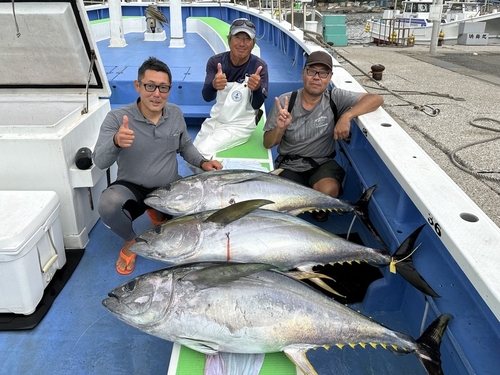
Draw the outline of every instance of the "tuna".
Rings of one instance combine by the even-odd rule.
[[[397,354],[414,353],[429,375],[443,375],[440,357],[440,344],[451,315],[444,314],[435,319],[417,341],[407,334],[394,331],[320,293],[304,283],[275,270],[271,266],[263,264],[224,263],[220,264],[204,262],[171,267],[139,276],[111,291],[108,298],[103,300],[103,305],[120,320],[142,331],[166,340],[178,343],[205,354],[226,353],[262,353],[283,352],[307,375],[318,375],[305,354],[310,349],[319,347],[368,346],[385,348]]]
[[[249,170],[222,170],[201,173],[180,179],[156,190],[149,194],[145,201],[147,205],[157,210],[174,216],[178,216],[224,208],[235,203],[255,199],[267,199],[273,202],[263,208],[266,209],[288,213],[295,216],[305,212],[320,211],[328,211],[340,214],[354,213],[373,234],[381,244],[385,245],[369,218],[368,205],[376,186],[368,188],[355,203],[335,198],[306,186],[301,185],[276,174]]]
[[[413,266],[411,255],[417,238],[423,226],[414,231],[401,245],[392,256],[387,250],[363,246],[339,237],[304,220],[281,212],[259,209],[273,203],[266,200],[253,200],[238,203],[220,210],[211,211],[178,217],[144,232],[136,238],[136,242],[130,250],[147,258],[173,264],[182,264],[203,261],[231,261],[245,263],[266,263],[285,271],[297,268],[303,271],[311,271],[314,266],[339,263],[365,262],[377,266],[393,265],[392,270],[399,271],[404,278],[421,291],[434,297],[439,296],[419,274]],[[325,289],[326,285],[320,280],[313,280]]]

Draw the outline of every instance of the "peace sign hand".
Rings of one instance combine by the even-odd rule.
[[[280,101],[278,97],[275,98],[276,105],[278,109],[277,122],[277,127],[281,129],[286,129],[292,121],[292,117],[290,113],[288,112],[289,98],[287,95],[284,100],[284,105],[282,106]]]

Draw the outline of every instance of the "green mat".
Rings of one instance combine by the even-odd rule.
[[[230,24],[227,23],[217,18],[213,17],[198,17],[194,16],[192,17],[188,17],[190,18],[199,20],[205,23],[218,33],[227,46],[228,44],[227,37],[229,34]],[[254,50],[259,49],[258,45],[256,44],[255,43]],[[260,53],[257,54],[260,55]]]
[[[188,17],[190,18],[197,19],[207,24],[208,25],[218,33],[226,43],[227,46],[227,37],[229,33],[229,31],[230,25],[227,23],[221,20],[214,17]]]
[[[176,374],[168,374],[171,375],[203,375],[205,363],[205,355],[183,346],[181,346]],[[270,353],[265,355],[265,358],[259,375],[296,375],[297,371],[295,366],[284,353]]]
[[[253,132],[250,138],[247,142],[243,144],[221,152],[217,153],[217,158],[226,158],[259,159],[269,159],[270,157],[269,150],[263,146],[263,136],[264,132],[263,129],[265,120],[265,116],[262,116],[257,126]]]

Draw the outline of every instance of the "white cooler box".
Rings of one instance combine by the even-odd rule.
[[[52,191],[0,191],[0,210],[2,214],[0,218],[0,313],[11,313],[28,315],[34,312],[42,298],[46,287],[52,279],[56,271],[64,266],[66,262],[66,257],[60,219],[60,202],[56,193]]]

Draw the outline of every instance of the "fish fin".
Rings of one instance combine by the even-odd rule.
[[[216,286],[222,283],[228,283],[249,275],[266,270],[275,269],[276,267],[268,264],[260,263],[241,263],[222,262],[222,263],[213,265],[200,269],[192,271],[185,275],[181,280],[190,281],[197,284],[207,286]]]
[[[366,189],[353,206],[354,206],[354,213],[360,220],[364,225],[373,235],[379,243],[383,245],[386,250],[388,247],[379,234],[370,219],[369,216],[368,206],[374,192],[378,185],[374,185],[367,189]]]
[[[285,169],[281,168],[276,168],[278,169],[275,169],[269,172],[269,174],[276,175],[280,175],[283,171]]]
[[[319,278],[310,278],[309,280],[321,288],[335,295],[339,296],[343,298],[346,298],[346,296],[339,293],[332,288],[322,280]]]
[[[219,224],[224,226],[232,222],[237,220],[246,215],[265,205],[275,203],[269,200],[263,199],[254,199],[236,203],[219,210],[218,210],[207,218],[204,222],[211,222]]]
[[[307,358],[306,355],[307,350],[303,349],[293,348],[287,348],[283,351],[291,361],[302,371],[304,375],[318,375],[316,371],[312,365]]]
[[[449,321],[453,316],[450,314],[442,314],[428,326],[420,338],[416,340],[418,348],[415,352],[415,354],[426,370],[428,374],[437,375],[443,375],[443,371],[441,367],[441,358],[440,347],[443,336]]]
[[[329,279],[333,281],[335,281],[332,277],[319,273],[316,272],[311,270],[312,271],[290,271],[282,272],[287,275],[299,280],[305,280],[309,279],[318,278],[322,279],[324,278]]]
[[[426,294],[433,297],[440,297],[414,267],[411,255],[417,250],[414,246],[417,238],[425,225],[423,225],[418,228],[404,240],[396,251],[392,256],[391,269],[393,264],[397,273],[398,273],[406,280],[417,289]]]
[[[319,273],[314,272],[310,266],[300,266],[296,268],[300,271],[290,271],[286,272],[287,275],[292,277],[298,280],[306,280],[306,279],[315,284],[319,287],[333,294],[341,297],[346,298],[347,297],[336,291],[321,279],[326,278],[335,281],[334,279],[326,275]]]

